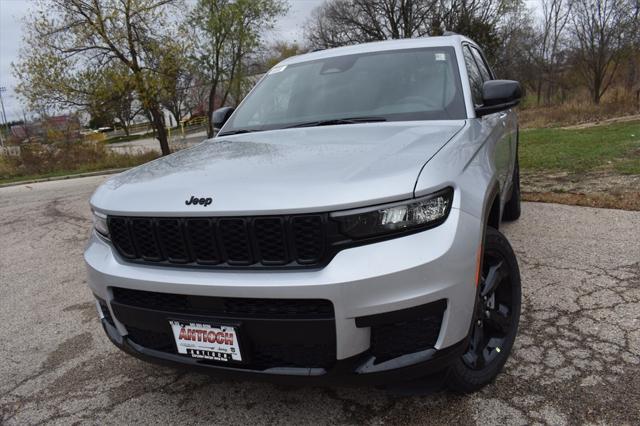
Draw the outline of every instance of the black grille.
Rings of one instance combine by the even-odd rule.
[[[274,319],[280,318],[289,319],[293,318],[316,319],[334,319],[333,305],[330,301],[319,299],[269,299],[210,297],[151,292],[113,287],[114,300],[125,305],[161,311],[211,316],[267,318]]]
[[[256,344],[253,348],[253,354],[251,360],[251,364],[256,368],[262,369],[274,366],[279,367],[322,368],[329,368],[335,361],[335,347],[331,344],[268,344]]]
[[[127,326],[128,336],[133,342],[141,346],[155,350],[166,352],[174,352],[174,342],[171,335],[167,333],[141,329],[131,326]]]
[[[443,316],[447,303],[443,300],[423,306],[423,312],[411,318],[406,318],[386,323],[379,323],[371,326],[371,352],[376,358],[376,362],[381,362],[407,354],[413,353],[433,348],[439,336]],[[410,308],[405,312],[411,312]]]
[[[303,263],[314,263],[317,259],[321,258],[325,242],[325,237],[323,233],[322,220],[320,216],[302,216],[294,218],[292,222],[294,238],[294,246],[297,251],[298,262]]]
[[[213,218],[161,218],[109,216],[108,221],[111,238],[116,249],[124,257],[133,261],[151,262],[174,265],[197,265],[209,267],[309,267],[321,265],[328,253],[326,233],[327,216],[321,214],[290,216],[265,217]]]
[[[267,219],[260,219],[255,221],[255,230],[258,253],[263,262],[271,264],[285,264],[289,257],[287,251],[287,245],[285,239],[284,224],[281,218],[271,218]]]
[[[144,260],[154,261],[158,261],[162,259],[162,255],[160,249],[154,230],[153,222],[145,219],[138,218],[131,221],[131,232],[133,236],[135,249]]]

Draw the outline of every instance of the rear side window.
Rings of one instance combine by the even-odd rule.
[[[482,87],[484,80],[480,70],[469,47],[465,45],[463,48],[463,54],[466,66],[470,84],[474,106],[482,106]]]

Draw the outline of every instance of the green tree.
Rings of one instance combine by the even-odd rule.
[[[116,62],[102,70],[95,80],[91,82],[88,98],[88,111],[93,121],[104,126],[110,126],[117,122],[123,129],[128,137],[130,126],[135,118],[141,113],[142,109],[136,95],[136,83],[130,70],[122,64]]]
[[[307,52],[297,43],[290,43],[286,41],[275,41],[263,55],[261,67],[263,72],[268,70],[283,60],[289,57],[305,53]]]
[[[184,26],[192,28],[193,33],[194,51],[192,58],[201,75],[200,80],[209,86],[208,105],[208,136],[213,136],[214,130],[210,119],[214,109],[220,105],[224,105],[231,94],[235,92],[236,98],[242,90],[242,83],[247,59],[256,53],[263,43],[261,36],[264,31],[273,27],[276,19],[287,11],[287,5],[280,0],[198,0],[189,13]]]
[[[105,67],[117,62],[129,70],[142,108],[149,112],[163,155],[170,153],[163,115],[160,103],[160,89],[157,59],[165,43],[172,38],[172,22],[167,11],[177,0],[43,0],[25,23],[27,31],[20,59],[14,69],[19,80],[18,91],[35,109],[47,106],[47,102],[62,108],[74,105],[85,105],[91,84]]]
[[[158,68],[160,77],[161,103],[173,116],[178,125],[183,118],[183,116],[190,108],[190,88],[195,82],[194,76],[195,72],[192,65],[189,60],[188,55],[192,46],[187,37],[182,37],[178,40],[172,40],[166,43],[163,47],[163,51],[158,60]]]

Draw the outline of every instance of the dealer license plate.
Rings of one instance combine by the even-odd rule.
[[[222,325],[216,326],[208,324],[172,320],[170,321],[178,353],[187,355],[196,358],[220,361],[242,361],[237,331],[235,327]]]

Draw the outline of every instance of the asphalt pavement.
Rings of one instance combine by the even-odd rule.
[[[444,392],[408,395],[371,388],[340,388],[286,387],[256,382],[229,381],[147,364],[119,352],[102,333],[91,293],[87,287],[82,252],[91,226],[88,198],[97,185],[107,177],[92,177],[0,188],[0,424],[72,423],[111,424],[151,423],[228,424],[510,424],[638,424],[640,408],[640,213],[525,202],[521,219],[503,228],[518,255],[523,285],[523,314],[514,353],[496,382],[473,395],[459,396]]]

